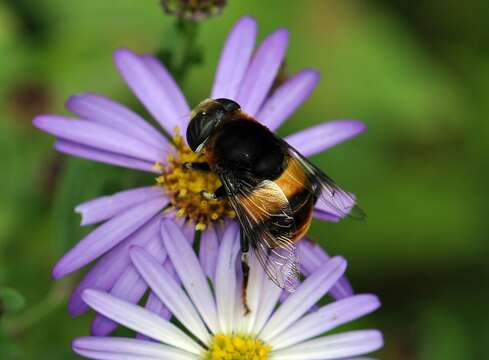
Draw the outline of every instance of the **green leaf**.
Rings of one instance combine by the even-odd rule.
[[[25,298],[16,290],[12,288],[6,287],[0,287],[0,317],[6,313],[15,312],[21,310],[25,305]]]

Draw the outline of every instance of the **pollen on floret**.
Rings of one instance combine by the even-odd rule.
[[[231,335],[220,334],[216,334],[213,338],[209,346],[207,351],[203,354],[202,358],[206,360],[266,360],[272,349],[271,346],[266,344],[262,341],[253,336],[247,335],[229,334]]]
[[[184,141],[177,128],[172,138],[177,152],[168,155],[165,164],[157,163],[153,167],[162,174],[156,178],[156,183],[163,188],[166,194],[170,197],[170,201],[173,207],[177,209],[176,217],[186,217],[194,221],[196,225],[196,230],[205,230],[212,222],[216,222],[227,218],[234,218],[236,215],[226,199],[207,199],[202,196],[202,191],[213,192],[221,186],[220,180],[214,173],[194,170],[184,167],[183,164],[197,162],[206,162],[205,155],[194,153]]]

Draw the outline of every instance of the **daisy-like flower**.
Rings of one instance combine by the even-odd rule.
[[[74,291],[69,302],[69,312],[75,316],[89,309],[80,297],[85,288],[94,288],[110,292],[114,295],[135,303],[144,295],[147,285],[137,277],[129,258],[129,248],[134,245],[153,249],[159,246],[159,225],[163,217],[175,217],[191,241],[195,230],[203,230],[199,253],[200,260],[208,276],[212,277],[216,267],[216,251],[220,241],[218,224],[233,220],[234,213],[226,200],[208,200],[201,197],[201,190],[214,191],[220,184],[215,174],[183,169],[182,163],[202,160],[190,150],[182,136],[186,131],[190,108],[183,94],[164,66],[150,55],[139,55],[125,49],[115,51],[114,59],[117,68],[132,91],[167,134],[173,134],[172,142],[139,115],[122,105],[100,95],[85,93],[70,97],[66,105],[76,118],[54,115],[42,115],[34,118],[34,126],[57,137],[55,147],[60,152],[83,158],[156,174],[156,183],[91,200],[81,204],[74,210],[82,215],[82,225],[100,224],[60,259],[53,269],[53,278],[59,279],[97,260]],[[215,98],[229,98],[238,102],[245,112],[255,117],[272,130],[277,129],[294,110],[307,99],[319,80],[319,72],[309,69],[302,70],[290,78],[272,92],[271,88],[284,58],[289,36],[285,28],[274,31],[255,51],[256,23],[252,18],[244,17],[238,21],[230,33],[222,51],[210,97]],[[350,120],[324,122],[284,139],[306,156],[313,155],[357,135],[365,129],[361,122]],[[330,221],[338,221],[342,215],[319,204],[314,211],[315,218]],[[117,325],[97,316],[92,326],[93,333],[99,335],[107,334]],[[347,280],[332,293],[339,297],[351,294]],[[162,307],[155,297],[150,296],[148,307]],[[326,256],[319,248],[310,253],[319,258]],[[313,264],[303,264],[305,269],[311,268]],[[164,262],[160,251],[159,261]]]
[[[318,337],[319,335],[376,310],[380,305],[377,296],[366,294],[352,296],[318,307],[312,308],[332,287],[345,272],[346,262],[342,257],[333,257],[307,277],[293,294],[277,307],[277,303],[282,291],[269,280],[255,257],[251,255],[250,279],[247,290],[250,313],[245,315],[241,293],[242,277],[238,270],[239,232],[236,225],[232,224],[226,229],[220,246],[215,278],[210,286],[195,254],[177,225],[166,219],[161,225],[161,236],[168,254],[182,283],[183,288],[170,276],[155,258],[142,248],[135,246],[130,249],[130,257],[139,274],[187,331],[183,330],[167,320],[147,310],[103,292],[89,289],[84,291],[83,299],[90,307],[140,334],[138,339],[114,337],[84,337],[73,340],[73,349],[81,355],[95,359],[246,359],[303,360],[326,359],[344,359],[368,353],[379,349],[383,343],[381,332],[374,330],[359,330]]]

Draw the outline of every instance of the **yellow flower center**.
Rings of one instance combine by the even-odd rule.
[[[206,157],[202,154],[196,154],[187,146],[177,128],[173,137],[174,144],[177,150],[175,154],[168,155],[167,159],[167,163],[163,165],[159,163],[155,164],[155,168],[161,171],[161,175],[156,179],[157,184],[161,186],[170,198],[171,203],[177,210],[177,217],[185,216],[196,223],[196,230],[204,230],[211,222],[215,222],[221,220],[225,217],[235,218],[235,214],[227,200],[207,199],[201,195],[202,191],[213,192],[218,189],[221,185],[219,178],[212,172],[201,171],[188,169],[183,166],[184,163],[206,162]]]
[[[202,358],[205,360],[266,360],[268,357],[268,353],[272,350],[271,346],[266,344],[262,341],[251,336],[232,335],[217,334],[213,338],[207,352],[204,353]]]

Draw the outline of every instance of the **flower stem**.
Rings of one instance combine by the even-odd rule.
[[[28,307],[22,312],[17,315],[11,315],[5,316],[1,325],[4,333],[9,337],[15,337],[23,333],[43,319],[55,310],[59,306],[65,303],[72,285],[72,282],[64,282],[60,283],[54,284],[43,299],[38,303],[32,306]]]
[[[168,68],[177,82],[181,85],[188,71],[192,66],[200,64],[202,61],[202,48],[197,43],[199,25],[197,22],[181,19],[177,19],[174,28],[174,32],[171,32],[170,36],[164,39],[165,47],[163,47],[155,54]]]

